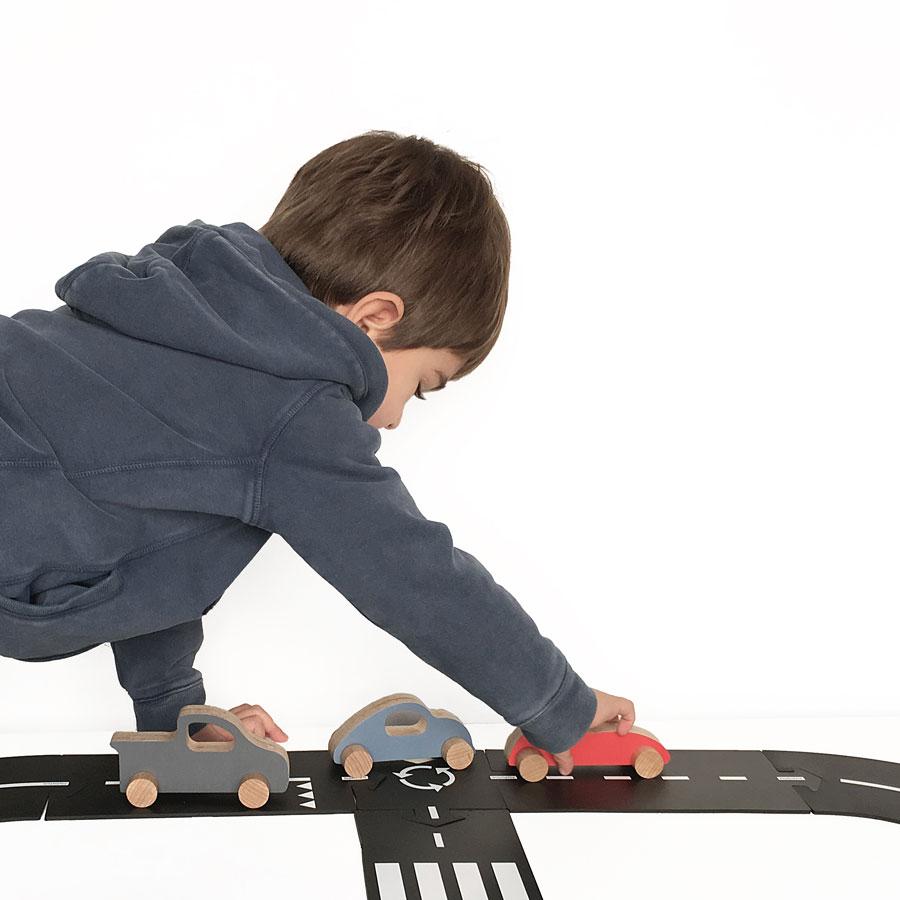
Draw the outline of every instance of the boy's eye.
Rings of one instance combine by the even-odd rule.
[[[417,398],[424,400],[426,399],[422,393],[422,387],[420,383],[414,393]]]

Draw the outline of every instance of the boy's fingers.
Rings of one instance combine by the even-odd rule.
[[[267,737],[271,732],[267,731],[265,720],[258,715],[251,713],[241,717],[243,725],[253,734],[259,737]]]
[[[255,719],[259,724],[259,729],[255,727],[252,729],[253,733],[263,737],[271,735],[281,736],[285,740],[289,736],[277,725],[267,711],[257,704],[242,704],[230,710],[246,722]]]
[[[617,713],[620,716],[617,731],[619,735],[623,735],[629,732],[635,720],[635,713],[634,704],[626,698],[619,698],[620,701]]]
[[[265,736],[265,727],[263,722],[257,715],[250,713],[246,713],[240,717],[242,724],[245,728],[253,734],[260,737]]]
[[[573,757],[571,751],[564,751],[563,753],[553,754],[555,760],[556,760],[559,774],[564,775],[570,775],[574,767]]]

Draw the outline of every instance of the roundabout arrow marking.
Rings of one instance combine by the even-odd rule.
[[[400,780],[403,785],[410,788],[422,790],[432,790],[436,792],[451,785],[455,782],[455,777],[452,771],[446,767],[434,767],[430,765],[421,764],[408,766],[399,772],[393,772]],[[448,780],[443,784],[437,784],[429,782],[427,785],[416,784],[406,780],[409,778],[412,771],[417,769],[432,769],[439,774],[444,774],[448,776]]]

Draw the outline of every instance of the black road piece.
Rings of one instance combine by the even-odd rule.
[[[541,895],[513,825],[511,812],[719,812],[814,813],[867,817],[900,823],[900,763],[802,751],[670,750],[671,760],[657,779],[640,779],[629,766],[579,767],[569,776],[559,776],[554,766],[543,782],[527,783],[506,762],[501,749],[478,750],[469,768],[455,772],[438,759],[419,764],[403,761],[375,763],[366,779],[349,779],[325,751],[289,751],[291,787],[284,793],[271,795],[264,808],[243,808],[235,794],[161,794],[149,809],[132,808],[118,786],[118,754],[0,757],[0,822],[45,819],[132,818],[211,815],[255,815],[353,813],[360,841],[367,897],[371,900],[539,900]]]

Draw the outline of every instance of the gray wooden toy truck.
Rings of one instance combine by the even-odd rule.
[[[237,793],[240,803],[249,808],[259,808],[267,802],[270,794],[285,792],[289,785],[289,758],[286,750],[270,739],[259,737],[246,730],[239,718],[231,712],[212,705],[185,705],[180,711],[176,731],[115,731],[109,744],[119,753],[119,788],[134,807],[150,807],[155,801],[159,792]],[[189,736],[188,725],[209,722],[231,733],[233,740],[213,741],[196,741]]]

